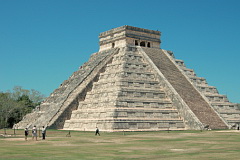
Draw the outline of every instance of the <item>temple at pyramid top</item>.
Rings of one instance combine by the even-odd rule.
[[[100,33],[99,37],[100,43],[99,41],[100,47],[100,51],[118,47],[131,46],[138,46],[152,48],[160,48],[160,43],[161,43],[160,39],[161,33],[160,31],[157,31],[146,29],[135,27],[127,25],[112,29],[108,31]]]

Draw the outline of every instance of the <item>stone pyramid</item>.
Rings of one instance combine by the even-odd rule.
[[[58,129],[72,130],[93,131],[97,127],[104,131],[143,131],[166,130],[184,130],[189,129],[198,130],[206,128],[217,129],[228,129],[240,123],[240,112],[236,104],[229,102],[225,95],[220,95],[215,87],[209,86],[204,78],[197,77],[193,70],[186,68],[183,61],[176,59],[171,51],[160,49],[160,32],[151,30],[128,26],[123,26],[101,33],[100,36],[100,48],[99,52],[93,54],[87,62],[67,80],[62,83],[42,104],[31,113],[25,116],[23,120],[17,124],[18,128],[32,127],[34,125]]]

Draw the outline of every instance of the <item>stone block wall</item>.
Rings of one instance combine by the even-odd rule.
[[[135,46],[148,46],[152,48],[160,48],[160,42],[161,44],[160,37],[161,33],[158,31],[150,30],[136,27],[128,26],[120,26],[122,27],[115,28],[111,30],[101,33],[100,33],[99,37],[100,51],[116,47]]]

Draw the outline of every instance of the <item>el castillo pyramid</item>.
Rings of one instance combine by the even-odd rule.
[[[174,54],[170,51],[160,49],[161,39],[160,41],[161,32],[157,31],[129,26],[122,26],[99,34],[100,43],[100,51],[92,54],[88,62],[85,63],[56,89],[46,100],[31,113],[26,115],[21,122],[17,124],[18,128],[32,127],[34,124],[38,127],[43,126],[50,128],[69,130],[93,131],[97,127],[102,131],[144,131],[167,130],[200,130],[207,127],[213,129],[228,129],[240,123],[240,111],[235,104],[230,102],[225,95],[219,94],[216,88],[208,85],[205,78],[197,77],[193,69],[187,68],[182,60],[175,59]]]

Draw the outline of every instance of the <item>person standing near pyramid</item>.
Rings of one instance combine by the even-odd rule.
[[[27,142],[28,132],[28,128],[25,128],[24,132],[25,134],[25,139]]]
[[[34,141],[34,137],[37,142],[37,129],[35,125],[32,130],[32,138]]]
[[[96,129],[95,137],[97,134],[100,136],[99,130],[97,126]]]
[[[42,140],[45,140],[46,133],[46,129],[43,125],[42,130]]]

